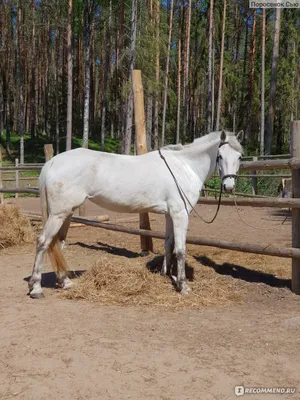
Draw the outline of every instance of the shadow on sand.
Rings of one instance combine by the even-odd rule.
[[[205,256],[196,256],[195,259],[203,265],[214,269],[216,273],[233,277],[235,279],[237,279],[252,283],[263,283],[267,285],[272,287],[283,288],[291,288],[291,279],[283,279],[279,278],[272,274],[262,272],[243,267],[238,265],[226,263],[222,264],[217,264],[211,259]]]
[[[90,245],[80,242],[74,242],[76,243],[71,243],[67,245],[70,246],[74,246],[76,245],[85,248],[93,250],[104,251],[110,254],[127,257],[128,258],[136,258],[141,257],[141,253],[133,252],[125,248],[123,248],[112,246],[108,244],[100,242],[97,243],[97,245]]]
[[[56,274],[53,272],[45,272],[47,273],[43,273],[42,276],[41,286],[47,288],[55,288],[56,286]],[[78,277],[82,275],[85,271],[86,270],[78,270],[76,271],[70,271],[69,274],[70,279],[73,279]],[[24,278],[24,281],[28,282],[30,280],[30,276]]]
[[[148,261],[146,265],[146,267],[150,272],[155,273],[160,273],[162,269],[162,267],[164,256],[155,256],[153,259]],[[194,280],[194,268],[192,267],[187,263],[185,263],[185,267],[187,280],[192,281]],[[177,261],[175,256],[173,256],[172,259],[172,271],[171,275],[176,276],[177,276]],[[168,271],[168,275],[169,273],[171,271]]]

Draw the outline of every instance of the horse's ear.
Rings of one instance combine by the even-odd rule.
[[[240,131],[236,134],[236,136],[237,140],[241,143],[243,141],[244,137],[244,131],[242,130]]]
[[[221,139],[221,143],[225,142],[226,140],[226,134],[225,130],[222,130],[220,138]]]

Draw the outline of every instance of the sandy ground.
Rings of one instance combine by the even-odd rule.
[[[28,298],[26,279],[30,276],[34,254],[34,244],[0,251],[1,290],[0,307],[0,399],[59,399],[63,400],[110,399],[116,400],[139,399],[186,400],[235,399],[234,390],[235,385],[278,387],[297,387],[297,393],[292,395],[260,394],[244,395],[244,399],[300,399],[299,365],[300,359],[300,298],[290,292],[290,260],[231,252],[206,247],[188,246],[188,254],[196,260],[199,268],[212,271],[214,280],[225,279],[232,283],[232,291],[243,289],[243,300],[238,304],[200,308],[196,310],[167,311],[141,307],[101,306],[94,302],[65,300],[55,288],[54,277],[46,263],[44,278],[45,298],[37,301]],[[221,239],[289,246],[291,241],[290,218],[281,226],[282,218],[276,210],[241,208],[242,219],[258,227],[253,229],[243,224],[232,207],[223,207],[216,223],[207,226],[196,217],[191,217],[189,234]],[[87,270],[100,257],[116,257],[129,259],[138,256],[140,238],[94,228],[78,227],[70,229],[66,251],[67,258],[74,270]],[[19,199],[18,203],[24,211],[39,213],[38,199]],[[124,225],[137,226],[134,215],[117,215],[109,213],[111,222],[123,220]],[[151,215],[152,229],[163,230],[163,217]],[[197,206],[197,211],[208,219],[213,213],[214,207]],[[104,211],[89,204],[86,215],[99,215]],[[162,242],[154,241],[156,256],[162,252]]]

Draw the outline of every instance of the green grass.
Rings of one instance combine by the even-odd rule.
[[[34,143],[29,133],[25,133],[24,138],[24,147],[25,163],[34,163],[32,162],[44,163],[44,145],[50,142],[48,137],[44,134],[39,135]],[[279,191],[278,188],[281,182],[281,178],[258,178],[257,180],[258,194],[269,196],[278,196]],[[11,158],[10,160],[6,152],[3,152],[3,165],[14,165],[14,159],[19,157],[20,136],[16,133],[12,133],[10,137],[10,152]],[[120,140],[109,138],[105,138],[104,151],[111,153],[119,153],[120,145]],[[240,178],[237,182],[236,192],[252,194],[251,179]],[[212,178],[206,182],[206,187],[219,191],[220,187],[220,178]],[[72,137],[72,149],[82,147],[82,138],[78,137]],[[39,177],[39,171],[27,171],[25,172],[20,172],[20,177]],[[97,142],[90,139],[88,147],[93,150],[100,151],[100,143]],[[0,139],[0,143],[5,147],[6,137],[5,131]],[[60,143],[60,152],[64,151],[65,147],[65,138],[63,138]],[[277,174],[286,173],[286,171],[279,170],[277,171],[268,171],[268,174]],[[25,194],[21,196],[33,196],[29,194]],[[13,197],[13,195],[7,195],[7,197]]]
[[[44,154],[44,145],[52,142],[44,133],[40,135],[33,141],[29,133],[24,133],[24,158],[25,163],[42,163],[45,161]],[[15,158],[19,158],[20,136],[16,133],[11,133],[9,146],[10,150],[10,159],[7,152],[3,152],[3,156],[4,166],[6,162],[13,162]],[[104,152],[117,153],[119,152],[120,142],[118,139],[113,139],[109,137],[105,139],[104,146]],[[82,138],[76,137],[72,137],[72,149],[82,147]],[[89,149],[96,150],[100,151],[100,143],[96,142],[92,140],[89,140]],[[6,145],[6,133],[4,130],[2,137],[0,137],[0,143],[5,149]],[[60,152],[65,151],[66,142],[64,137],[60,142]]]
[[[259,177],[259,172],[257,172],[257,187],[258,195],[261,195],[273,197],[277,197],[279,194],[279,187],[281,183],[281,178],[275,176],[274,177]],[[252,185],[251,187],[252,182],[251,178],[238,178],[237,181],[236,192],[248,194],[252,194]],[[214,189],[218,191],[220,190],[220,185],[221,181],[219,177],[215,178],[212,178],[206,181],[206,187],[210,189]],[[269,175],[287,174],[287,170],[274,170],[265,172]],[[250,174],[242,171],[238,174],[243,175],[248,175]],[[264,172],[262,170],[262,175]]]

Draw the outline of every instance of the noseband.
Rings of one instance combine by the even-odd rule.
[[[235,174],[228,174],[221,177],[222,184],[223,182],[226,178],[230,178],[237,179],[237,175]],[[220,164],[219,163],[220,157],[221,157],[219,153],[220,152],[218,152],[216,160],[216,165]],[[228,141],[220,143],[219,148],[226,144],[229,144],[229,142]]]

